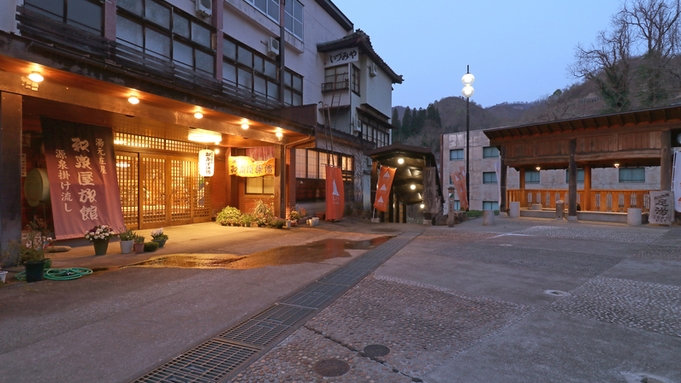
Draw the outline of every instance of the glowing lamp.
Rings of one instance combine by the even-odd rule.
[[[205,177],[210,177],[214,175],[215,163],[215,151],[207,149],[203,149],[199,151],[199,172],[200,176]]]

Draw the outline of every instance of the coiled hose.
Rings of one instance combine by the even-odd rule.
[[[44,270],[43,277],[46,279],[61,281],[78,279],[82,276],[92,274],[93,270],[86,268],[82,268],[75,267],[71,268],[52,268]],[[25,271],[20,271],[15,276],[16,280],[25,281]]]

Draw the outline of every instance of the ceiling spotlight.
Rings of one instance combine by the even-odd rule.
[[[536,169],[538,171],[540,171],[541,167],[539,166],[537,166]]]
[[[283,137],[283,133],[279,131],[278,130],[275,134],[278,140],[281,141],[282,141]]]
[[[619,163],[615,163],[614,166],[615,168],[619,168],[620,164]]]
[[[44,79],[44,78],[39,72],[35,71],[32,72],[32,73],[28,75],[28,78],[32,81],[38,83],[42,82]]]
[[[196,112],[194,115],[194,116],[196,119],[200,119],[203,118],[203,114],[200,112]]]
[[[219,148],[215,148],[214,151],[214,152],[216,155],[220,153],[220,149]]]
[[[423,203],[420,204],[420,209],[424,209],[425,208],[425,204]]]
[[[133,105],[135,105],[139,104],[140,100],[135,96],[131,96],[128,98],[128,102]]]
[[[402,164],[404,164],[404,158],[399,157],[397,162],[401,165]]]
[[[410,187],[411,190],[415,190],[416,189],[416,185],[415,184],[411,184]]]
[[[241,127],[244,131],[245,130],[249,129],[249,125],[247,123],[243,123],[242,125],[241,123]]]

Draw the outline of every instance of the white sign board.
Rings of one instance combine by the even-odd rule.
[[[674,202],[674,210],[681,213],[681,152],[678,151],[674,152],[674,156],[672,182],[672,187]]]
[[[671,191],[650,191],[650,202],[649,223],[654,224],[671,225],[673,216],[673,206],[671,194]]]
[[[359,57],[359,53],[358,48],[354,47],[335,51],[327,53],[327,58],[326,67],[339,65],[347,63],[354,62],[358,61]]]

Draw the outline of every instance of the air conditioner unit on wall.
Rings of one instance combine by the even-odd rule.
[[[279,55],[280,51],[280,44],[278,39],[274,37],[270,37],[268,41],[267,48],[267,54],[270,56],[275,56]]]
[[[195,0],[196,8],[196,14],[201,17],[208,17],[212,15],[212,0]]]

